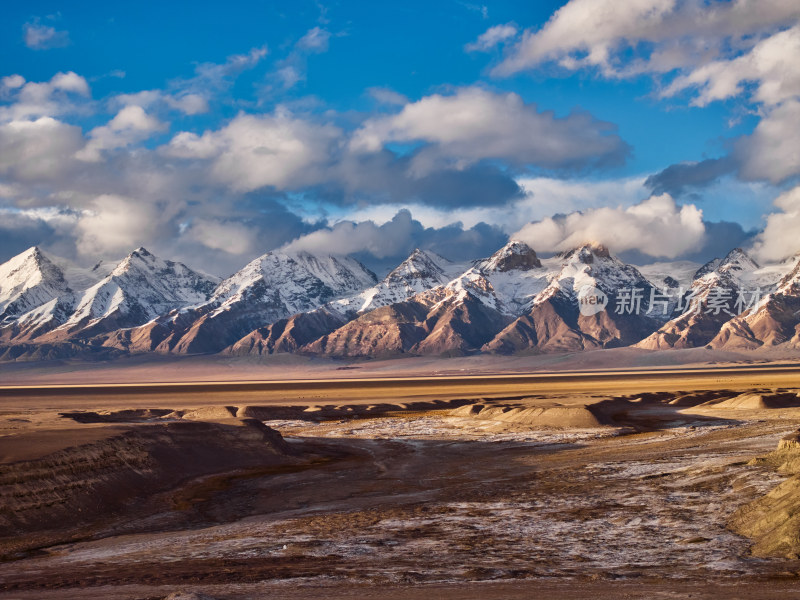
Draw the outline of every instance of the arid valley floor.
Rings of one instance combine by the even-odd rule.
[[[0,599],[291,598],[561,598],[676,597],[800,598],[800,369],[795,361],[755,364],[700,364],[655,368],[522,374],[523,360],[503,375],[494,365],[479,377],[460,374],[460,363],[450,361],[447,373],[417,368],[426,378],[368,365],[307,369],[304,381],[293,368],[277,366],[259,381],[254,369],[208,383],[197,386],[181,384],[174,365],[165,367],[151,386],[136,368],[123,372],[90,368],[59,386],[57,373],[2,371],[0,403]],[[196,377],[183,363],[184,379]]]

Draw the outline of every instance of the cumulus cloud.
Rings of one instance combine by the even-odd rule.
[[[21,209],[14,207],[0,206],[0,263],[35,245],[42,246],[59,255],[69,255],[74,249],[74,245],[71,232],[76,220],[74,213],[62,210]]]
[[[561,251],[570,249],[587,242],[598,242],[606,245],[614,252],[635,250],[652,257],[675,258],[702,246],[705,234],[702,211],[693,205],[678,206],[668,194],[653,196],[638,204],[627,207],[604,207],[547,218],[527,225],[511,235],[512,239],[521,240],[540,251]]]
[[[688,88],[697,88],[697,97],[692,100],[692,105],[703,106],[717,100],[722,100],[736,96],[743,92],[746,83],[755,81],[756,87],[752,98],[767,105],[776,105],[787,99],[800,95],[800,72],[797,68],[797,64],[800,59],[800,24],[787,30],[781,31],[757,43],[751,50],[740,56],[730,59],[717,60],[701,66],[686,74],[677,77],[662,91],[662,96],[672,96]]]
[[[354,134],[351,144],[353,151],[375,152],[390,142],[412,143],[425,142],[430,144],[415,155],[412,168],[416,175],[423,175],[445,164],[460,168],[485,159],[501,159],[520,166],[533,165],[546,168],[570,168],[623,163],[630,149],[618,136],[613,125],[595,119],[586,112],[574,112],[564,118],[556,118],[552,112],[539,112],[534,104],[526,104],[516,93],[498,94],[476,87],[461,89],[451,95],[436,94],[406,105],[398,114],[370,119]]]
[[[800,242],[797,235],[800,230],[800,185],[780,194],[773,204],[781,211],[769,215],[764,229],[757,237],[753,247],[753,251],[756,257],[764,261],[779,260],[792,256],[800,251]]]
[[[148,138],[154,133],[166,130],[167,125],[145,112],[140,106],[130,105],[122,109],[105,125],[92,129],[89,134],[90,141],[76,155],[77,159],[93,162],[101,160],[102,152],[125,147]]]
[[[40,117],[34,120],[16,120],[0,125],[0,174],[14,180],[22,182],[53,181],[69,170],[75,153],[83,146],[83,136],[80,128],[62,122],[50,117]]]
[[[571,71],[590,67],[610,78],[630,77],[642,74],[654,75],[660,88],[658,95],[664,99],[687,93],[691,105],[703,107],[713,102],[739,98],[754,105],[752,110],[762,118],[753,134],[736,140],[733,154],[720,162],[706,161],[696,164],[674,165],[651,180],[654,192],[679,192],[713,178],[724,168],[747,180],[784,181],[800,173],[798,148],[797,108],[800,101],[800,72],[796,67],[800,58],[800,4],[792,0],[634,0],[621,4],[612,0],[569,0],[542,28],[525,30],[521,40],[492,72],[497,75],[506,76],[525,70],[554,64]],[[677,181],[679,176],[685,177],[684,184]]]
[[[166,204],[139,200],[135,198],[112,194],[103,194],[94,199],[87,209],[83,211],[76,226],[77,244],[78,253],[90,256],[103,257],[127,253],[145,241],[166,233],[164,224],[169,223],[170,212]]]
[[[41,82],[26,82],[24,78],[18,75],[5,76],[2,81],[3,89],[0,93],[0,99],[5,99],[10,105],[0,107],[0,121],[5,121],[34,118],[44,116],[57,116],[74,111],[76,107],[75,99],[84,99],[90,97],[90,91],[87,81],[82,77],[71,71],[57,73],[49,81]]]
[[[241,114],[220,130],[207,132],[200,136],[187,132],[176,135],[164,150],[169,156],[212,160],[211,176],[215,181],[226,184],[236,191],[245,192],[268,186],[282,189],[292,185],[310,185],[319,181],[328,162],[331,148],[343,134],[337,127],[325,124],[319,125],[296,117],[286,110],[279,108],[272,114],[258,116]]]
[[[286,250],[341,254],[352,254],[364,251],[378,258],[402,254],[408,248],[414,226],[410,211],[400,211],[390,222],[379,225],[371,221],[362,222],[342,221],[330,227],[312,232],[293,241],[286,246]]]
[[[441,206],[501,205],[520,195],[521,190],[512,177],[496,166],[478,164],[456,169],[447,167],[411,175],[417,155],[398,156],[387,150],[355,153],[348,148],[346,133],[337,126],[294,114],[282,107],[272,113],[259,115],[241,114],[219,130],[205,132],[200,135],[190,132],[177,133],[160,151],[164,156],[191,161],[204,161],[207,167],[203,176],[205,180],[241,193],[266,188],[283,191],[299,190],[312,187],[322,200],[336,204],[412,202]]]
[[[401,204],[417,203],[452,211],[460,208],[482,206],[502,207],[522,195],[522,190],[512,175],[493,165],[478,164],[459,168],[441,168],[426,174],[414,173],[415,154],[398,156],[387,150],[375,153],[344,153],[330,169],[330,181],[319,188],[325,198],[335,203],[348,205]]]
[[[4,90],[11,90],[19,88],[23,86],[26,82],[25,78],[18,74],[11,75],[0,78],[0,84]]]
[[[468,229],[458,222],[437,228],[424,226],[406,209],[401,209],[391,219],[380,224],[372,220],[359,221],[345,220],[309,233],[294,240],[284,247],[289,250],[354,255],[380,272],[382,266],[394,266],[405,258],[416,248],[431,250],[451,259],[460,261],[474,259],[489,255],[504,244],[509,237],[502,230],[481,222]]]
[[[23,26],[23,35],[24,41],[27,47],[34,50],[41,50],[64,47],[70,44],[69,32],[56,30],[55,27],[41,23],[41,20],[37,18]]]
[[[656,196],[666,193],[674,197],[691,190],[695,190],[711,185],[721,177],[735,170],[736,165],[730,156],[716,159],[707,159],[699,162],[689,161],[671,165],[660,172],[648,177],[644,183]]]
[[[752,134],[743,137],[736,141],[733,154],[740,166],[740,177],[751,180],[767,180],[774,183],[784,181],[800,173],[800,98],[785,102],[771,110],[758,124]]]
[[[192,93],[169,94],[159,90],[146,90],[135,93],[118,95],[111,99],[110,104],[114,106],[137,106],[145,109],[167,107],[187,115],[203,114],[209,111],[208,101],[202,94]]]
[[[710,62],[732,45],[740,47],[746,41],[755,44],[765,34],[771,33],[776,26],[791,24],[800,17],[800,6],[792,0],[713,0],[709,2],[702,0],[633,0],[623,3],[612,0],[571,0],[554,14],[544,26],[537,30],[526,30],[521,41],[495,70],[497,75],[508,75],[552,62],[571,70],[595,66],[608,76],[625,76],[646,72],[663,73],[674,69]],[[651,52],[631,63],[626,53],[644,43],[651,44]]]
[[[508,24],[498,25],[491,27],[477,38],[477,40],[464,46],[467,52],[473,52],[477,51],[486,52],[491,50],[500,44],[516,36],[518,31],[516,26],[509,22]]]

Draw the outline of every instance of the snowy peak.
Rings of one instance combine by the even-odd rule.
[[[800,294],[800,262],[798,262],[792,271],[782,278],[778,286],[778,293],[789,295],[795,295]]]
[[[447,276],[448,267],[452,264],[446,259],[432,252],[415,249],[410,256],[388,274],[384,280],[389,285],[396,283],[409,283],[414,280],[431,281],[443,283]]]
[[[380,282],[352,296],[344,298],[330,305],[331,310],[344,314],[355,312],[362,313],[388,305],[404,301],[417,294],[425,292],[448,283],[461,267],[430,251],[415,249],[410,256],[394,269]]]
[[[0,265],[0,318],[6,318],[22,314],[53,299],[58,295],[68,291],[68,286],[63,271],[55,264],[37,247],[33,247]]]
[[[742,249],[737,247],[732,250],[722,259],[716,258],[703,265],[695,274],[693,280],[696,281],[707,277],[711,274],[726,276],[737,278],[745,274],[750,273],[759,269],[759,265]]]
[[[740,248],[735,248],[724,257],[716,269],[717,272],[724,273],[733,273],[756,271],[760,267],[745,251]]]
[[[109,318],[110,324],[119,327],[129,327],[139,325],[175,309],[206,301],[218,283],[217,279],[197,272],[180,263],[162,259],[139,247],[127,256],[105,277],[84,292],[77,302],[77,307],[63,327],[71,331],[76,327],[97,326],[100,321]]]
[[[716,271],[720,265],[723,260],[719,258],[715,258],[705,264],[696,271],[692,279],[694,281],[700,279],[708,274]]]
[[[359,291],[377,281],[376,276],[360,262],[350,257],[330,255],[318,255],[302,251],[294,253],[271,252],[261,258],[261,272],[265,280],[279,285],[294,281],[300,283],[307,289],[323,286],[329,289],[332,296],[339,296],[351,292]]]
[[[573,300],[581,289],[587,286],[596,287],[608,294],[614,296],[622,290],[637,288],[644,290],[649,290],[653,286],[634,266],[624,263],[611,255],[607,248],[601,244],[592,243],[561,253],[556,257],[561,263],[560,270],[550,276],[550,285],[534,300],[535,305],[560,292]]]
[[[336,298],[356,293],[375,283],[377,279],[373,273],[357,260],[349,257],[329,255],[317,255],[306,252],[289,252],[273,251],[252,261],[241,270],[222,282],[214,293],[212,301],[222,303],[220,310],[247,299],[258,304],[268,303],[285,316],[313,309]]]
[[[595,242],[590,242],[576,248],[560,253],[558,257],[574,262],[576,261],[585,264],[592,264],[596,258],[605,259],[611,258],[611,255],[607,247],[602,244]]]
[[[537,268],[541,268],[542,265],[535,252],[532,248],[523,242],[517,241],[511,241],[487,259],[478,262],[476,266],[480,271],[486,273],[493,272],[526,271]]]

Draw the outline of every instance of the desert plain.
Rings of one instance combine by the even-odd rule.
[[[772,356],[755,361],[698,352],[668,354],[670,363],[621,352],[582,356],[579,363],[534,357],[478,362],[467,359],[344,363],[293,359],[265,364],[253,362],[193,360],[37,368],[5,368],[0,377],[0,598],[34,599],[293,598],[613,598],[625,597],[800,598],[800,363]]]

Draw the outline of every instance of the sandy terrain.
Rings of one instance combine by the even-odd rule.
[[[341,384],[306,400],[298,391],[219,390],[204,396],[177,390],[110,397],[103,393],[86,396],[2,391],[0,430],[0,598],[163,598],[180,591],[215,598],[366,598],[681,597],[800,598],[800,526],[786,516],[799,512],[800,445],[792,436],[800,425],[800,378],[794,369],[772,371],[641,373],[609,378],[588,374],[532,382],[485,380],[420,386]]]

